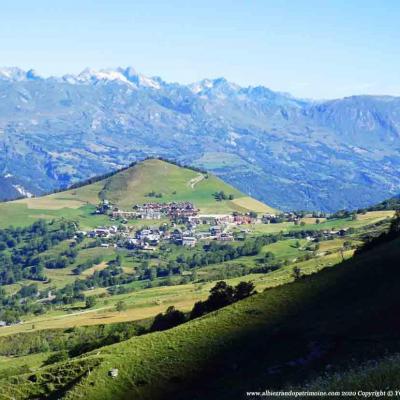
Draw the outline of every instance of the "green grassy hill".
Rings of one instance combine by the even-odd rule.
[[[399,239],[378,246],[336,266],[292,283],[271,289],[213,313],[170,330],[136,337],[124,342],[103,348],[77,359],[3,381],[1,398],[38,398],[47,395],[69,399],[180,399],[234,399],[249,398],[245,392],[285,387],[289,385],[299,385],[315,376],[324,374],[328,365],[331,371],[346,369],[350,366],[400,350],[400,327],[397,316],[400,303],[398,292],[400,243]],[[400,379],[394,374],[384,388],[398,387]],[[111,368],[119,368],[118,378],[112,378],[107,374]],[[64,378],[56,380],[60,373]]]
[[[234,211],[251,211],[266,212],[271,210],[268,206],[247,196],[218,178],[210,174],[200,173],[190,169],[181,167],[158,159],[149,159],[106,180],[101,196],[123,208],[129,208],[133,204],[154,201],[162,202],[179,201],[191,201],[205,213],[228,213]],[[213,194],[222,190],[228,195],[233,194],[234,200],[216,201]],[[160,193],[162,198],[151,198],[147,195],[152,192]]]
[[[269,212],[273,210],[266,205],[242,193],[211,174],[200,173],[188,168],[184,168],[168,162],[156,159],[148,159],[132,167],[121,171],[103,180],[77,188],[37,198],[24,199],[0,204],[0,227],[12,226],[25,226],[40,218],[49,219],[60,217],[79,220],[83,226],[91,227],[104,223],[107,219],[103,216],[92,217],[93,208],[103,199],[107,199],[123,209],[130,210],[134,204],[149,202],[192,201],[204,214],[222,214],[234,211],[246,212],[250,211],[261,212]],[[221,191],[228,195],[233,195],[233,200],[216,201],[213,194]],[[151,192],[162,194],[160,198],[148,196]]]

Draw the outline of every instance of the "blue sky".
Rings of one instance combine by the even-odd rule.
[[[324,98],[340,97],[353,94],[387,94],[400,95],[400,1],[394,0],[317,0],[295,0],[289,1],[269,0],[157,1],[51,0],[2,1],[0,20],[0,65],[35,69],[42,75],[61,75],[68,72],[76,73],[88,66],[96,69],[129,65],[147,75],[158,75],[168,81],[191,82],[207,77],[212,78],[222,76],[241,85],[264,85],[275,90],[285,91],[301,97]]]

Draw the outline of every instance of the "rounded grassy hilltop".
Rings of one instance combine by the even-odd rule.
[[[0,226],[17,225],[27,225],[40,218],[51,219],[58,217],[73,218],[78,220],[84,226],[95,226],[104,222],[105,216],[91,216],[95,207],[103,200],[107,199],[114,205],[122,209],[131,210],[133,205],[150,202],[190,201],[204,214],[227,214],[235,211],[264,213],[274,211],[272,208],[259,201],[248,196],[211,174],[176,165],[169,162],[157,159],[148,159],[129,168],[120,171],[105,179],[73,189],[37,198],[29,198],[0,204],[0,212],[2,216]],[[215,193],[222,193],[226,194],[226,199],[216,200]]]

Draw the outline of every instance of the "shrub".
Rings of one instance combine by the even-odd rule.
[[[64,361],[68,359],[68,352],[65,350],[58,352],[51,355],[45,360],[44,364],[47,365],[53,364],[59,362]]]
[[[151,326],[150,331],[161,331],[172,328],[181,324],[185,322],[186,318],[183,312],[176,310],[174,306],[169,306],[165,313],[166,314],[161,313],[156,316]]]

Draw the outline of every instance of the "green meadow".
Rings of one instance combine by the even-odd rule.
[[[7,281],[1,294],[19,314],[19,319],[0,329],[0,399],[37,399],[41,398],[86,399],[230,399],[242,398],[249,389],[293,387],[319,387],[334,388],[343,383],[350,386],[364,381],[360,376],[366,370],[376,381],[379,371],[393,370],[393,358],[383,359],[381,369],[370,369],[364,361],[400,350],[398,339],[381,340],[394,327],[393,316],[399,305],[396,296],[398,275],[399,239],[374,246],[371,250],[359,252],[366,241],[387,231],[395,211],[371,211],[348,218],[331,219],[303,218],[299,223],[255,224],[227,228],[237,235],[233,242],[200,241],[192,248],[166,242],[148,250],[113,245],[121,240],[122,234],[107,248],[100,245],[106,240],[76,236],[76,228],[87,230],[96,226],[118,224],[108,216],[94,213],[98,204],[105,198],[120,209],[130,210],[134,204],[148,202],[192,201],[204,214],[223,214],[235,211],[264,213],[276,211],[240,192],[212,175],[158,160],[150,159],[97,182],[39,198],[24,199],[0,204],[0,227],[32,227],[25,230],[2,231],[0,256],[11,269],[15,259],[24,270]],[[244,282],[251,282],[258,294],[164,331],[148,333],[156,316],[174,306],[187,319],[195,303],[206,301],[217,282],[222,280],[233,287]],[[162,226],[168,220],[153,221],[133,220],[127,222],[127,227]],[[344,378],[325,368],[328,357],[339,371],[348,371]],[[400,383],[391,371],[385,381],[388,387]],[[233,199],[217,201],[213,193],[222,191]],[[203,162],[217,162],[219,154],[207,154]],[[351,228],[344,236],[321,233]],[[117,377],[110,377],[110,369],[119,370]],[[50,291],[56,300],[45,299]],[[207,232],[210,226],[204,225],[198,228]],[[20,294],[30,290],[31,295]]]
[[[110,219],[103,215],[94,215],[95,208],[102,199],[107,199],[122,209],[131,210],[133,205],[148,202],[191,201],[205,214],[225,214],[233,211],[246,212],[250,211],[263,212],[270,212],[274,210],[262,203],[245,195],[236,189],[211,174],[201,173],[163,161],[155,159],[150,159],[103,180],[74,189],[42,197],[19,200],[0,204],[0,229],[9,226],[28,226],[38,219],[48,219],[63,218],[77,221],[84,230],[108,223]],[[220,191],[233,196],[233,200],[216,201],[213,194]],[[152,197],[148,195],[153,192],[163,197]]]
[[[128,399],[202,398],[219,399],[238,398],[248,390],[261,390],[266,386],[272,389],[278,387],[284,382],[294,384],[324,373],[324,355],[329,351],[330,363],[341,369],[361,357],[376,357],[381,349],[369,345],[375,336],[384,335],[392,322],[392,315],[382,311],[394,306],[392,294],[397,293],[396,277],[399,271],[394,262],[399,257],[399,244],[396,240],[298,281],[272,288],[206,316],[163,332],[148,334],[100,349],[74,360],[39,369],[34,372],[3,381],[3,397],[28,398],[50,394],[55,390],[66,399]],[[392,373],[385,381],[389,389],[399,384],[398,375]],[[56,372],[70,367],[69,379],[56,381]],[[118,368],[118,377],[113,379],[108,375],[111,368]],[[300,364],[300,360],[307,359],[316,353],[312,363]],[[325,387],[335,387],[334,382],[326,378]],[[395,349],[400,344],[394,342],[386,348]],[[358,335],[362,335],[363,341],[353,342]],[[377,326],[374,322],[377,317],[381,323]],[[342,338],[338,347],[336,338]],[[367,296],[374,290],[375,296]],[[323,345],[320,351],[313,350]]]

